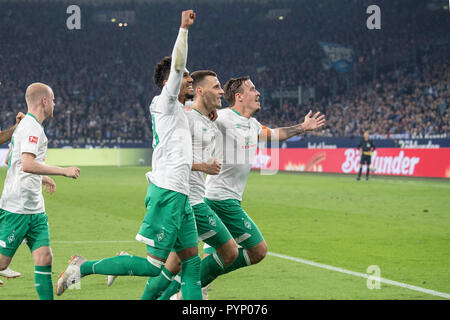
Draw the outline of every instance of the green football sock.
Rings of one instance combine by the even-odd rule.
[[[201,262],[201,273],[200,277],[202,286],[203,287],[210,283],[220,275],[224,273],[224,265],[223,261],[219,255],[215,251],[215,253],[209,255],[204,258]]]
[[[155,300],[168,288],[172,281],[174,276],[172,273],[163,266],[160,274],[158,277],[152,278],[150,277],[147,281],[141,300]]]
[[[53,300],[53,293],[52,270],[52,266],[39,266],[35,265],[35,287],[38,294],[40,300]]]
[[[181,270],[181,289],[182,295],[184,300],[202,300],[201,284],[200,279],[200,268],[201,260],[198,254],[194,256],[189,258],[182,261]]]
[[[170,300],[171,297],[179,291],[181,287],[181,283],[180,282],[181,280],[179,276],[176,276],[169,286],[158,299],[159,300]]]
[[[81,265],[80,270],[82,276],[93,274],[116,275],[122,275],[155,277],[158,276],[161,271],[160,267],[154,265],[145,258],[129,255],[120,255],[115,257],[92,261],[87,261]]]
[[[230,266],[220,269],[214,266],[211,260],[215,260],[213,257],[214,253],[208,256],[202,260],[201,269],[201,279],[202,287],[204,287],[210,283],[219,276],[230,272],[249,265],[251,264],[250,260],[247,253],[245,249],[239,247],[238,252],[238,256]],[[208,261],[205,260],[211,257]],[[220,258],[219,254],[216,256]]]

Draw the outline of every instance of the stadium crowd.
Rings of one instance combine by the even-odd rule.
[[[428,11],[422,1],[407,1],[416,9],[403,11],[401,7],[407,3],[401,0],[377,0],[383,11],[382,30],[366,29],[366,7],[373,3],[363,0],[307,2],[287,1],[276,3],[234,2],[211,5],[203,2],[195,6],[199,21],[190,33],[188,68],[192,71],[199,69],[215,69],[223,85],[230,77],[250,75],[257,88],[262,92],[300,86],[315,89],[315,97],[300,104],[295,99],[275,100],[263,94],[262,110],[256,117],[262,123],[272,127],[286,126],[296,123],[311,109],[326,113],[327,127],[317,134],[327,136],[358,136],[365,130],[380,134],[406,133],[413,134],[450,134],[449,124],[450,86],[449,43],[438,46],[442,38],[448,37],[448,14]],[[1,2],[0,15],[0,128],[10,127],[17,111],[25,111],[24,90],[29,83],[39,81],[52,85],[56,98],[55,118],[44,125],[52,147],[67,145],[105,145],[109,143],[150,144],[152,136],[148,105],[158,90],[152,80],[154,64],[170,50],[177,25],[174,14],[185,7],[183,2],[167,6],[163,3],[82,5],[82,30],[67,30],[66,25],[66,3]],[[334,70],[323,66],[325,56],[318,44],[318,40],[337,43],[352,47],[358,58],[357,66],[346,74],[338,75]],[[119,28],[117,23],[95,21],[99,12],[114,12],[134,9],[136,21]]]

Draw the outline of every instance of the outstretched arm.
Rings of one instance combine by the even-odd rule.
[[[36,174],[41,175],[61,175],[66,177],[70,177],[74,179],[78,178],[80,174],[80,169],[76,167],[70,167],[64,168],[53,166],[49,166],[36,161],[34,154],[26,152],[22,153],[22,169],[24,172]]]
[[[312,111],[310,111],[305,117],[304,123],[289,127],[284,127],[268,130],[261,130],[258,138],[261,140],[270,142],[271,141],[283,141],[288,139],[296,135],[303,134],[306,132],[315,130],[325,125],[325,116],[320,114],[320,112],[315,113],[312,117]]]

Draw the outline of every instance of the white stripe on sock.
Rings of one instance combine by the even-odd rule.
[[[219,266],[223,269],[224,267],[223,263],[221,261],[216,252],[214,254],[213,252],[213,257]]]
[[[243,249],[243,255],[246,262],[247,266],[250,266],[251,265],[251,261],[248,254],[247,250]]]
[[[34,273],[48,275],[52,275],[52,273],[50,272],[44,272],[38,271],[34,271]]]
[[[174,277],[172,276],[173,277],[169,277],[168,274],[167,276],[163,270],[161,273],[161,274],[170,281],[172,281]]]
[[[156,259],[149,256],[147,256],[147,258],[148,262],[155,266],[156,267],[160,269],[161,269],[162,265],[163,267],[164,262]]]

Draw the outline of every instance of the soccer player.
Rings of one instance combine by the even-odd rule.
[[[148,189],[145,201],[147,211],[136,238],[147,245],[147,259],[126,254],[96,261],[88,261],[80,256],[74,256],[68,267],[58,280],[56,292],[59,296],[73,283],[79,282],[81,277],[92,274],[117,275],[132,275],[154,277],[167,272],[164,264],[172,249],[174,249],[181,261],[182,293],[189,300],[202,299],[200,281],[200,258],[198,254],[197,232],[193,212],[188,198],[189,192],[189,178],[192,165],[192,144],[187,117],[184,112],[184,104],[188,95],[192,96],[192,79],[186,69],[188,28],[194,23],[195,15],[193,10],[182,11],[181,24],[171,57],[166,57],[155,66],[154,81],[161,89],[161,95],[154,97],[150,107],[153,130],[152,181]]]
[[[290,127],[270,129],[261,125],[252,115],[260,110],[259,93],[248,76],[228,80],[224,87],[225,92],[224,97],[230,107],[219,111],[216,123],[223,138],[222,145],[218,147],[223,153],[221,157],[223,161],[222,168],[218,176],[209,175],[206,179],[205,203],[214,210],[228,229],[239,246],[237,259],[229,266],[222,268],[216,268],[217,273],[210,272],[207,279],[203,278],[203,269],[202,273],[202,287],[206,286],[218,276],[240,268],[260,262],[265,256],[267,252],[267,245],[259,229],[241,206],[241,202],[246,183],[257,149],[258,141],[282,141],[297,135],[320,128],[325,124],[325,117],[318,112],[313,115],[311,110],[306,116],[303,123]]]
[[[50,86],[40,83],[33,83],[27,88],[25,96],[28,112],[18,125],[12,136],[11,143],[12,147],[8,165],[8,169],[0,202],[0,270],[5,270],[9,265],[17,249],[24,239],[29,247],[35,264],[35,287],[40,300],[53,300],[53,286],[51,277],[52,259],[48,221],[45,211],[44,200],[42,194],[42,185],[53,192],[56,186],[54,181],[46,175],[60,175],[76,179],[81,171],[75,167],[64,168],[46,165],[45,161],[48,141],[42,125],[43,121],[53,117],[54,103],[54,94]]]
[[[366,165],[366,180],[370,179],[369,178],[370,169],[371,161],[371,157],[373,153],[376,149],[374,142],[369,137],[369,133],[370,132],[366,131],[357,148],[362,150],[362,153],[360,163],[360,167],[357,179],[359,181],[361,177],[363,165]]]
[[[6,130],[2,131],[0,131],[0,145],[1,145],[10,140],[14,131],[20,122],[25,116],[22,112],[19,112],[16,116],[16,122],[14,126]],[[9,268],[4,269],[6,270],[0,270],[0,276],[4,277],[8,279],[12,278],[16,278],[20,276],[21,274]],[[11,149],[9,149],[7,156],[5,160],[6,165],[8,165],[10,152],[11,152]],[[3,283],[0,279],[0,285],[4,284]]]
[[[220,133],[209,115],[215,110],[221,107],[221,99],[224,93],[216,74],[209,70],[200,70],[191,74],[193,81],[193,86],[195,94],[194,102],[191,111],[185,111],[189,120],[190,132],[192,136],[193,165],[189,182],[190,190],[189,199],[194,212],[198,234],[198,240],[207,243],[218,251],[203,259],[201,263],[201,281],[206,282],[210,273],[216,274],[232,263],[238,256],[237,244],[219,217],[204,203],[205,189],[205,174],[217,175],[220,171],[221,166],[220,161],[214,155],[216,138]],[[156,278],[149,278],[142,299],[155,299],[166,289],[179,271],[179,259],[172,252],[166,264],[166,270]],[[179,290],[180,282],[174,281],[170,288],[160,299],[166,299]]]

